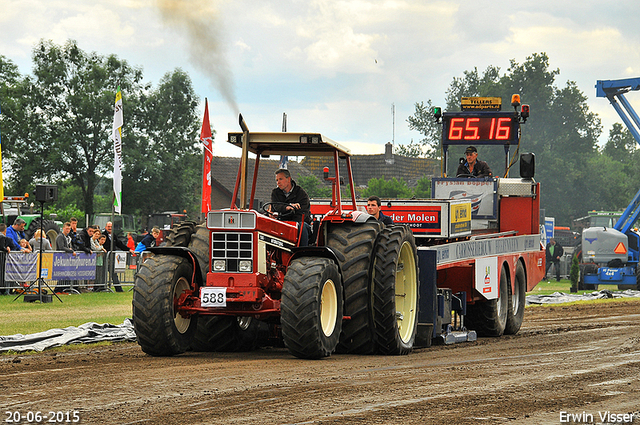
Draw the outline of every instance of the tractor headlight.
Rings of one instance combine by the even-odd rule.
[[[239,263],[239,271],[242,272],[251,272],[252,270],[252,261],[250,260],[241,260]]]
[[[226,269],[226,261],[224,260],[215,260],[213,263],[213,270],[216,271],[225,271]]]

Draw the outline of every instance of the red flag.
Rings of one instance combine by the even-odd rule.
[[[213,145],[212,134],[210,126],[207,100],[205,97],[205,109],[202,127],[200,137],[200,139],[204,146],[204,161],[203,174],[202,197],[202,206],[201,210],[205,214],[211,210],[211,163],[213,155]]]

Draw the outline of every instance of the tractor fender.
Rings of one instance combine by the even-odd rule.
[[[332,248],[325,246],[307,246],[305,247],[298,247],[292,249],[293,254],[289,260],[289,264],[293,260],[300,257],[319,257],[326,258],[330,259],[334,261],[338,267],[340,274],[342,274],[340,263],[336,254]]]
[[[154,247],[149,247],[146,251],[153,253],[155,255],[169,255],[181,257],[187,259],[192,265],[194,269],[195,274],[194,279],[197,286],[203,286],[201,267],[198,261],[195,253],[190,249],[186,247],[176,246],[158,246]]]
[[[368,221],[377,220],[373,216],[367,213],[360,211],[354,211],[353,213],[352,211],[353,222],[358,223],[363,223]]]

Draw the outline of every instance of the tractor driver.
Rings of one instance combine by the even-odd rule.
[[[271,202],[280,203],[271,206],[273,211],[278,212],[281,216],[284,214],[287,221],[294,221],[298,223],[302,223],[304,217],[303,229],[299,246],[307,246],[311,230],[310,221],[311,223],[310,203],[308,194],[292,180],[290,172],[286,169],[278,169],[275,173],[277,187],[273,189],[271,196]],[[288,214],[293,214],[290,219]]]
[[[480,178],[487,177],[491,177],[492,173],[488,163],[477,159],[478,153],[475,146],[468,146],[465,151],[466,161],[461,163],[458,168],[456,175],[458,177],[475,177]]]

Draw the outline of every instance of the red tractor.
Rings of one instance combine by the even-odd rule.
[[[334,352],[357,353],[408,354],[414,345],[418,324],[418,276],[416,244],[411,230],[405,225],[386,227],[365,212],[357,212],[349,149],[317,133],[250,133],[240,116],[241,133],[230,133],[228,141],[243,149],[231,208],[209,212],[204,225],[181,230],[188,235],[172,246],[150,248],[154,255],[143,263],[136,277],[133,298],[133,320],[138,342],[144,352],[156,356],[176,355],[190,349],[197,351],[230,351],[249,350],[256,347],[263,327],[275,330],[291,353],[299,358],[323,358]],[[265,211],[252,210],[260,159],[270,155],[315,156],[333,157],[335,176],[327,178],[333,182],[333,208],[314,224],[309,246],[299,247],[301,229],[297,223],[269,216]],[[339,161],[346,161],[351,200],[349,208],[344,210],[340,190]],[[248,152],[256,155],[251,192],[248,197]]]

